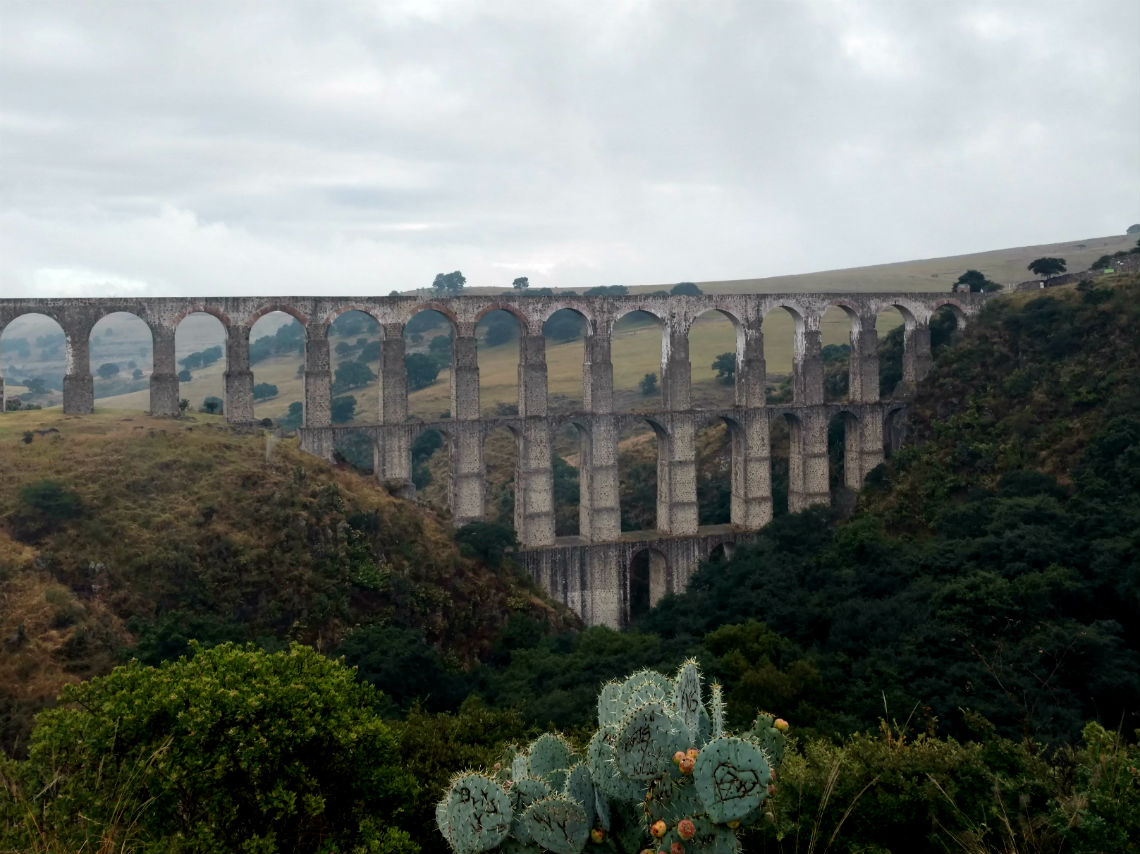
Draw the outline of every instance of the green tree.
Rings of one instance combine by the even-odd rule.
[[[97,370],[98,376],[104,380],[111,380],[119,374],[120,370],[118,364],[114,363],[103,363]]]
[[[517,290],[524,290],[529,288],[529,278],[524,276],[515,278],[512,284],[512,287]]]
[[[466,524],[457,530],[455,538],[462,550],[480,558],[484,563],[493,568],[500,566],[507,550],[517,547],[518,543],[516,533],[512,527],[498,523],[479,521],[474,521]]]
[[[331,422],[335,424],[346,423],[352,420],[355,414],[356,398],[351,395],[346,395],[333,398],[331,402],[330,411]]]
[[[730,385],[734,382],[736,366],[736,355],[730,351],[717,355],[711,366],[716,371],[718,382],[725,385]]]
[[[365,361],[346,361],[340,363],[336,369],[333,382],[330,390],[335,394],[354,388],[366,386],[372,383],[378,378]]]
[[[222,414],[223,410],[223,401],[219,398],[215,396],[208,396],[203,401],[201,411],[208,414]]]
[[[447,274],[441,273],[437,274],[433,282],[432,286],[436,293],[443,295],[456,294],[462,290],[466,283],[466,279],[460,271],[457,270]]]
[[[23,384],[27,389],[29,394],[34,395],[41,395],[46,393],[47,389],[45,379],[36,377],[38,378],[28,378],[23,380]]]
[[[966,290],[973,292],[993,292],[1001,289],[1000,285],[991,281],[983,274],[979,271],[971,269],[961,275],[954,284],[953,291]]]
[[[190,369],[182,369],[177,375],[177,379],[181,382],[192,382],[192,375]]]
[[[279,428],[285,431],[293,431],[300,427],[303,421],[303,404],[298,401],[293,401],[289,405],[286,415],[278,419],[277,423]]]
[[[639,384],[640,392],[645,396],[650,396],[654,394],[658,391],[658,381],[656,373],[646,373]]]
[[[60,707],[42,713],[32,734],[27,761],[19,763],[13,776],[28,816],[24,837],[9,840],[25,850],[38,850],[50,839],[50,850],[147,850],[212,852],[329,852],[334,850],[414,853],[418,848],[398,825],[412,804],[417,784],[401,766],[395,737],[374,712],[379,696],[371,686],[356,681],[350,669],[298,644],[276,654],[227,644],[203,650],[194,643],[191,656],[153,668],[134,660],[102,677],[63,689]]]
[[[702,292],[698,285],[692,282],[682,282],[673,286],[670,291],[670,295],[701,295]]]
[[[428,352],[430,357],[441,369],[449,365],[451,360],[452,344],[450,335],[437,335],[429,341]]]
[[[260,400],[265,400],[274,397],[278,394],[278,386],[268,383],[256,383],[253,388],[253,397],[255,401]]]
[[[434,359],[422,353],[413,353],[406,356],[407,388],[409,392],[429,387],[436,382],[440,368]]]
[[[1027,269],[1037,275],[1047,278],[1066,272],[1066,263],[1063,258],[1047,257],[1043,257],[1034,260],[1028,265]]]

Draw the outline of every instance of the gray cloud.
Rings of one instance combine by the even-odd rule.
[[[1140,50],[1135,39],[1140,11],[1130,0],[949,3],[853,0],[559,3],[393,2],[234,4],[22,3],[0,0],[0,293],[114,293],[384,292],[428,284],[437,271],[461,268],[473,284],[504,284],[523,273],[539,284],[589,285],[774,275],[1121,232],[1140,215]]]

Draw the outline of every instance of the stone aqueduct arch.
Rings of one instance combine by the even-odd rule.
[[[537,581],[591,624],[622,625],[629,615],[629,562],[634,554],[650,545],[667,560],[670,591],[683,589],[695,567],[719,545],[735,543],[772,519],[769,430],[772,419],[787,418],[792,424],[789,506],[792,511],[828,501],[827,422],[840,412],[849,424],[845,463],[846,484],[855,488],[883,458],[885,418],[930,367],[930,315],[949,304],[961,323],[978,312],[987,298],[981,294],[875,293],[807,294],[713,294],[698,296],[463,296],[441,299],[406,297],[259,297],[95,299],[0,299],[0,333],[16,317],[34,312],[57,320],[66,335],[67,366],[63,391],[64,413],[89,414],[94,403],[88,339],[94,324],[107,315],[123,311],[143,319],[153,335],[151,414],[171,417],[180,414],[174,333],[181,319],[198,311],[216,316],[226,330],[225,416],[235,426],[253,422],[253,377],[249,362],[250,330],[257,319],[274,310],[289,313],[305,327],[303,449],[329,459],[339,432],[364,431],[374,444],[378,479],[411,493],[411,447],[416,434],[435,428],[447,438],[451,463],[451,511],[456,525],[482,517],[484,509],[483,439],[496,428],[507,427],[517,441],[516,522],[522,561]],[[331,425],[329,326],[337,316],[352,309],[377,320],[381,331],[380,401],[374,424]],[[451,419],[424,422],[408,416],[403,329],[412,316],[430,308],[444,315],[453,326]],[[615,321],[634,310],[656,317],[662,328],[661,409],[650,413],[615,413],[610,340]],[[659,436],[657,532],[621,534],[617,449],[620,432],[633,421],[649,421]],[[689,332],[696,318],[712,310],[727,316],[736,330],[735,405],[722,409],[693,409],[690,396]],[[482,417],[475,332],[479,319],[493,310],[509,311],[520,324],[517,416]],[[565,308],[585,318],[582,411],[556,414],[548,412],[544,321]],[[696,430],[719,420],[728,425],[731,447],[731,525],[699,528],[696,492]],[[555,539],[551,438],[570,423],[582,437],[580,536]],[[785,309],[795,318],[792,403],[767,405],[762,323],[768,314]],[[851,320],[848,403],[824,403],[820,321],[830,306],[839,306]],[[904,377],[892,401],[879,400],[877,313],[895,307],[904,319]],[[3,380],[0,376],[0,413],[4,404]]]

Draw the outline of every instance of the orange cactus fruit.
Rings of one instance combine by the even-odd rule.
[[[691,747],[686,751],[686,755],[695,760],[699,756],[699,751],[696,747]]]
[[[729,828],[734,829],[738,828],[740,824],[740,820],[732,820],[726,823]]]
[[[593,828],[590,833],[592,841],[596,843],[601,843],[605,837],[605,831],[601,828]]]
[[[679,768],[682,774],[692,774],[695,766],[695,758],[688,756],[684,756],[679,763]]]
[[[666,824],[663,820],[659,820],[654,822],[650,829],[651,834],[656,838],[660,839],[665,835],[668,829]]]
[[[670,849],[670,854],[685,854],[685,848],[681,842],[673,842]]]
[[[680,821],[677,826],[677,832],[681,839],[687,841],[693,838],[696,833],[696,828],[694,823],[690,818],[685,818]]]
[[[777,718],[773,724],[774,728],[781,732],[787,732],[790,728],[787,721],[781,718]]]
[[[679,764],[680,762],[686,755],[684,751],[678,750],[673,754],[673,760],[674,764]]]

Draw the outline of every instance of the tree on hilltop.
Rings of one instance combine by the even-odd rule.
[[[459,271],[457,270],[447,274],[441,273],[436,275],[432,287],[439,294],[443,295],[460,293],[466,283],[466,277]]]
[[[1047,278],[1066,272],[1066,264],[1065,259],[1061,258],[1047,257],[1043,257],[1034,260],[1028,265],[1027,269],[1037,275]]]
[[[971,292],[990,292],[1000,290],[1001,286],[990,280],[983,274],[979,271],[971,269],[961,275],[954,284],[953,291],[967,290]]]
[[[524,276],[522,277],[518,277],[513,280],[512,287],[517,290],[526,290],[529,286],[529,278]]]
[[[669,292],[672,295],[701,295],[702,292],[698,285],[692,282],[682,282],[673,286]]]

